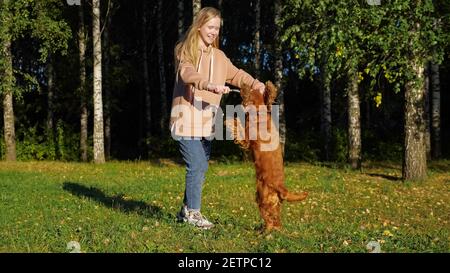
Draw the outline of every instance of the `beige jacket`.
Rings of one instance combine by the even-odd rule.
[[[219,85],[229,84],[241,88],[244,84],[253,87],[259,82],[243,70],[236,68],[222,51],[216,48],[211,47],[199,49],[200,53],[200,61],[197,68],[192,64],[185,61],[181,57],[173,93],[172,108],[171,112],[170,125],[171,132],[173,137],[187,136],[188,137],[212,137],[215,118],[215,111],[220,105],[221,95],[206,90],[209,82]]]

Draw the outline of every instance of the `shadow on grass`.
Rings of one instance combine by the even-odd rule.
[[[370,161],[368,162],[364,162],[363,165],[364,168],[371,169],[375,168],[384,169],[398,170],[401,171],[402,169],[401,162],[397,162],[381,161]]]
[[[400,177],[389,175],[384,174],[370,173],[364,173],[367,175],[373,177],[378,177],[392,181],[397,182],[402,182],[402,178]]]
[[[153,159],[149,159],[150,163],[153,165],[159,166],[162,167],[184,167],[185,165],[184,160],[183,162],[182,158],[155,158]]]
[[[146,217],[150,217],[158,219],[162,219],[164,216],[162,211],[160,207],[146,204],[145,202],[132,200],[126,200],[123,193],[115,196],[107,196],[104,192],[97,188],[93,187],[87,187],[83,185],[76,183],[67,181],[63,183],[63,189],[78,197],[85,197],[102,204],[106,207],[121,211],[127,213],[131,213],[135,212]]]
[[[440,161],[433,161],[430,163],[429,164],[429,168],[434,171],[439,172],[446,173],[450,173],[450,161],[446,160],[442,160]]]

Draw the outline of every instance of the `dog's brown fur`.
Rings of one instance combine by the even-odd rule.
[[[247,112],[245,130],[236,118],[233,123],[226,124],[231,130],[235,136],[245,134],[244,140],[235,140],[242,148],[251,150],[255,166],[257,190],[256,195],[256,200],[259,206],[260,214],[264,221],[264,231],[279,230],[281,227],[281,203],[285,200],[290,202],[303,200],[308,196],[308,192],[292,193],[288,191],[284,184],[284,172],[283,159],[280,145],[278,135],[272,122],[271,113],[271,105],[274,101],[277,95],[277,89],[269,80],[266,84],[265,92],[263,96],[259,91],[247,87],[241,88],[241,95],[244,107],[251,105],[256,106],[259,123],[263,122],[267,123],[267,131],[271,136],[276,138],[274,150],[264,151],[261,149],[261,145],[270,143],[271,140],[264,140],[268,138],[258,131],[256,140],[249,140],[250,126],[254,126],[258,123],[253,122],[249,122],[249,115]],[[262,110],[267,109],[267,118],[264,118],[264,114],[259,107],[261,105],[268,106]],[[258,117],[263,114],[263,118]]]

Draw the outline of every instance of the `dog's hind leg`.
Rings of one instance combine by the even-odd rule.
[[[277,192],[260,182],[257,185],[256,201],[257,201],[261,217],[263,218],[265,226],[264,229],[266,232],[272,230],[279,230],[281,227],[281,203]]]

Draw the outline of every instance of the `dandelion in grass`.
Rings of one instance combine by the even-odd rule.
[[[379,242],[375,241],[371,241],[366,245],[366,249],[367,249],[369,253],[381,253],[381,246]]]
[[[81,247],[79,242],[75,241],[70,241],[69,243],[68,241],[66,248],[69,252],[70,253],[81,253]]]

